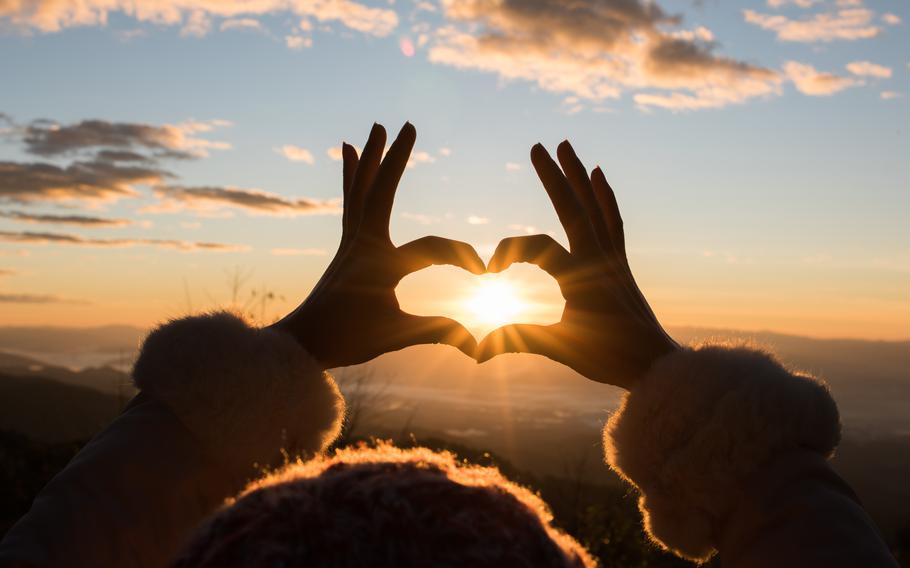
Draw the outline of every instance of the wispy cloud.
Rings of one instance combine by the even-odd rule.
[[[893,73],[892,69],[884,66],[867,61],[850,62],[846,67],[849,72],[855,75],[859,76],[881,78],[890,78]]]
[[[237,30],[245,30],[262,31],[263,29],[262,23],[253,18],[231,18],[229,19],[223,20],[219,27],[220,31]]]
[[[88,305],[87,301],[67,298],[54,295],[44,294],[20,293],[10,293],[0,292],[0,303],[17,304],[77,304]]]
[[[124,247],[147,246],[172,249],[184,252],[206,251],[213,252],[230,252],[248,250],[248,246],[208,242],[196,242],[167,239],[102,239],[86,238],[78,235],[46,232],[20,232],[0,231],[0,241],[42,245],[66,245],[96,247]]]
[[[891,100],[901,98],[904,96],[901,92],[893,91],[888,90],[890,91],[885,91],[881,92],[880,97],[883,100]]]
[[[474,215],[471,215],[466,218],[466,223],[473,225],[484,225],[489,223],[490,219],[486,217]]]
[[[336,214],[341,212],[339,199],[323,200],[304,198],[294,199],[256,189],[244,189],[231,187],[209,186],[200,186],[192,187],[173,185],[163,185],[154,188],[154,193],[162,201],[157,205],[145,208],[144,212],[160,213],[186,210],[203,212],[227,208],[241,209],[254,214],[289,216],[305,215]]]
[[[0,18],[17,27],[48,33],[79,26],[104,26],[112,15],[119,15],[158,25],[180,26],[185,35],[204,35],[212,29],[212,20],[242,21],[269,14],[290,14],[300,17],[309,17],[321,22],[338,22],[351,29],[374,36],[387,36],[398,26],[398,17],[393,9],[374,7],[351,0],[261,0],[257,1],[239,0],[84,0],[78,2],[63,2],[56,0],[33,0],[26,2],[17,1],[0,3]]]
[[[850,41],[877,37],[881,32],[881,28],[874,23],[874,12],[865,8],[853,8],[815,14],[802,18],[795,19],[779,14],[766,14],[747,9],[743,11],[745,21],[766,30],[773,31],[781,41],[810,43],[817,42],[830,42],[840,40]]]
[[[229,143],[209,140],[199,135],[231,124],[225,120],[190,121],[174,125],[167,124],[159,126],[141,123],[123,123],[92,119],[68,125],[63,125],[50,121],[36,121],[24,127],[23,140],[28,152],[43,156],[54,156],[87,149],[100,148],[128,149],[139,148],[163,152],[166,157],[183,157],[206,156],[209,150],[230,148]]]
[[[313,154],[308,149],[293,145],[287,144],[275,149],[278,153],[282,155],[290,161],[299,162],[303,162],[309,164],[313,164],[315,161]]]
[[[801,93],[812,96],[829,96],[848,88],[859,85],[859,81],[848,77],[844,77],[831,73],[818,71],[810,65],[792,61],[785,63],[784,69],[787,75]]]
[[[161,183],[172,174],[155,167],[135,166],[124,166],[103,160],[76,161],[65,167],[44,163],[0,162],[0,201],[26,203],[35,201],[90,200],[109,201],[138,195],[134,185]]]
[[[703,28],[699,31],[677,29],[681,18],[667,14],[657,3],[640,0],[607,3],[595,0],[580,0],[568,3],[557,0],[444,0],[443,5],[446,17],[455,24],[437,29],[428,57],[434,63],[495,73],[504,79],[532,81],[545,90],[572,94],[582,99],[599,100],[618,97],[625,91],[639,92],[636,103],[642,107],[658,106],[679,109],[714,108],[778,93],[780,80],[775,71],[717,54],[713,34]]]
[[[420,164],[431,164],[436,162],[436,158],[428,152],[424,151],[413,151],[407,163],[407,167],[411,168],[415,167]]]
[[[129,219],[108,218],[80,215],[33,214],[20,211],[1,211],[0,217],[6,218],[22,222],[41,224],[54,224],[71,225],[87,227],[121,227],[130,225],[132,223]]]
[[[403,212],[400,215],[402,219],[406,219],[422,225],[429,225],[436,224],[442,221],[440,217],[419,213]]]

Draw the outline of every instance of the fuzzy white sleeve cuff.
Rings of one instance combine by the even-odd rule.
[[[661,358],[625,398],[619,411],[609,419],[604,435],[606,456],[610,466],[640,490],[639,506],[649,535],[660,545],[690,559],[701,562],[714,554],[723,525],[743,493],[746,477],[778,453],[803,448],[830,457],[840,438],[838,409],[826,386],[811,376],[789,372],[768,353],[742,347],[710,346],[676,352]]]
[[[337,436],[344,413],[344,401],[334,381],[291,336],[266,328],[253,328],[232,314],[221,312],[172,321],[153,331],[144,342],[133,372],[134,381],[139,389],[167,404],[184,424],[215,455],[230,464],[243,468],[273,464],[283,450],[311,454],[321,451]]]

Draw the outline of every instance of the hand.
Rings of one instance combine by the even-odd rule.
[[[500,242],[488,265],[488,272],[501,272],[515,262],[531,262],[556,278],[566,302],[561,322],[548,326],[518,324],[505,326],[491,332],[478,347],[477,361],[482,362],[505,352],[523,352],[540,354],[562,363],[593,380],[628,388],[661,356],[679,347],[663,330],[634,281],[626,256],[622,222],[613,192],[599,166],[589,176],[567,140],[558,147],[558,155],[562,170],[539,143],[531,149],[531,160],[567,233],[571,253],[546,234],[507,238]]]
[[[386,136],[383,126],[374,125],[360,159],[352,146],[343,144],[343,187],[344,191],[343,230],[340,247],[325,273],[299,308],[272,326],[293,334],[303,347],[326,368],[350,365],[367,361],[384,353],[418,344],[446,342],[474,358],[477,342],[463,326],[448,318],[415,316],[401,311],[394,290],[404,276],[433,264],[452,264],[476,274],[485,273],[484,264],[472,247],[466,243],[430,236],[396,247],[389,237],[389,223],[396,189],[416,140],[416,129],[407,122],[383,159]]]

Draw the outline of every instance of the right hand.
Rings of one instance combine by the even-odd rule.
[[[571,253],[546,234],[507,238],[500,242],[486,269],[491,273],[501,272],[515,262],[529,262],[537,265],[556,279],[566,302],[561,322],[548,326],[521,324],[506,325],[491,332],[478,346],[477,361],[483,362],[503,353],[519,352],[540,354],[567,365],[589,379],[630,389],[637,378],[647,371],[656,359],[679,348],[663,329],[641,293],[632,275],[626,255],[622,222],[613,192],[600,168],[595,168],[590,177],[567,140],[557,148],[562,170],[539,143],[531,149],[531,160],[567,233]]]

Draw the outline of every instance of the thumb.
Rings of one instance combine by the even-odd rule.
[[[400,325],[398,332],[391,338],[393,345],[391,349],[395,350],[419,344],[445,344],[455,347],[471,358],[475,358],[477,346],[476,340],[470,332],[459,323],[449,318],[441,317],[428,317],[403,314],[405,319]]]
[[[548,326],[529,324],[512,324],[495,329],[483,338],[477,349],[476,359],[480,364],[504,353],[531,353],[545,356],[556,360],[555,353],[559,343],[555,341],[555,325]]]

